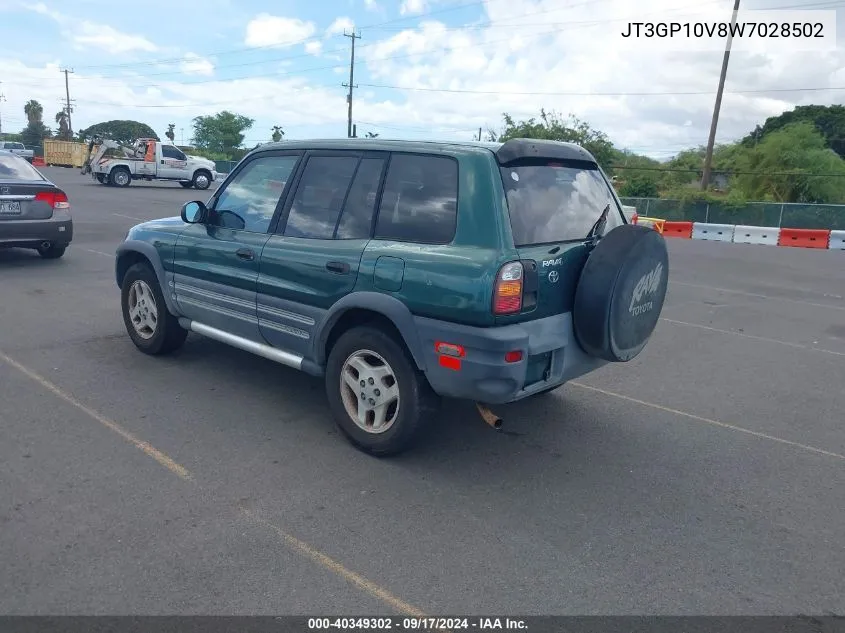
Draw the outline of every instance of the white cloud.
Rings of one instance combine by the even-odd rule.
[[[191,74],[209,76],[213,74],[214,68],[214,64],[208,59],[193,53],[189,52],[184,57],[180,65],[180,70],[185,74]]]
[[[424,12],[427,6],[426,0],[403,0],[403,1],[400,7],[400,14],[404,15],[409,14],[418,14]]]
[[[379,9],[379,5],[377,4],[376,0],[364,0],[364,4],[366,9],[369,11],[376,11]]]
[[[500,129],[503,111],[519,119],[538,115],[541,108],[574,115],[605,132],[617,146],[660,157],[706,142],[722,55],[707,53],[620,51],[613,39],[628,21],[684,19],[679,0],[593,0],[589,5],[548,0],[486,0],[485,17],[472,27],[456,29],[430,19],[415,27],[378,40],[379,32],[371,32],[356,59],[356,94],[354,116],[359,127],[386,135],[470,139],[480,127]],[[307,63],[280,61],[291,75],[269,75],[233,81],[195,81],[177,76],[143,77],[160,71],[150,66],[138,70],[138,77],[102,79],[87,75],[80,67],[72,77],[71,94],[79,100],[74,116],[74,128],[113,118],[134,118],[163,130],[171,120],[189,130],[191,117],[230,108],[257,120],[247,139],[262,138],[271,125],[283,123],[289,138],[330,134],[345,135],[345,91],[338,85],[348,77],[348,57],[345,53],[334,71],[297,74]],[[769,92],[739,94],[735,91],[845,86],[845,53],[778,53],[775,42],[766,54],[735,53],[731,57],[717,138],[721,142],[739,138],[769,117],[799,105],[839,103],[845,91]],[[65,87],[57,65],[41,65],[0,58],[7,103],[3,103],[4,130],[23,128],[23,103],[30,97],[52,104]],[[273,27],[268,33],[252,33],[264,45],[290,44],[318,32],[309,22],[263,15],[257,17],[299,25],[299,32]],[[306,52],[328,58],[332,53],[317,41],[306,44]],[[695,13],[710,0],[683,0]],[[417,90],[373,89],[370,83],[412,88]],[[752,6],[764,6],[772,0],[743,0]],[[239,68],[234,74],[261,74],[253,68]]]
[[[314,41],[310,41],[305,44],[305,51],[310,54],[315,55],[319,55],[322,50],[322,42],[315,40]]]
[[[354,28],[354,22],[348,17],[337,17],[326,30],[326,35],[330,35],[341,34],[347,31],[351,32]]]
[[[288,47],[300,43],[304,40],[311,37],[316,31],[315,25],[311,22],[293,18],[274,16],[266,13],[262,13],[255,17],[247,24],[245,40],[245,45],[253,47]]]

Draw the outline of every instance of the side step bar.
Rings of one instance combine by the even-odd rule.
[[[261,343],[250,340],[198,322],[184,318],[180,318],[179,323],[185,329],[234,347],[254,354],[294,369],[303,371],[314,376],[323,376],[322,368],[298,355]]]

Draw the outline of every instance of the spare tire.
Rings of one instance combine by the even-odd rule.
[[[625,224],[609,231],[591,252],[581,273],[576,291],[573,312],[574,331],[578,343],[587,354],[611,362],[627,362],[637,356],[645,346],[658,322],[666,296],[669,272],[667,247],[663,236],[653,229],[642,226]]]

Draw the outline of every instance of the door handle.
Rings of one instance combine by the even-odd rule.
[[[330,271],[341,274],[345,274],[350,271],[350,267],[348,263],[344,262],[331,261],[326,263],[325,268]]]
[[[241,248],[236,251],[236,254],[239,259],[250,261],[254,260],[254,253],[251,249],[245,248]]]

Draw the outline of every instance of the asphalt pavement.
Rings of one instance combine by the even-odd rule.
[[[469,403],[449,403],[421,445],[409,454],[381,461],[356,451],[340,437],[331,422],[321,381],[193,334],[181,351],[169,358],[150,358],[136,351],[124,331],[113,270],[113,250],[136,222],[177,214],[183,202],[211,195],[167,183],[136,183],[124,190],[101,186],[76,170],[44,168],[71,197],[76,239],[62,259],[48,262],[25,250],[0,253],[0,614],[676,614],[842,614],[845,610],[845,388],[845,253],[670,239],[670,289],[663,317],[647,349],[631,363],[605,368],[543,397],[496,409],[506,421],[501,433],[487,427]]]

